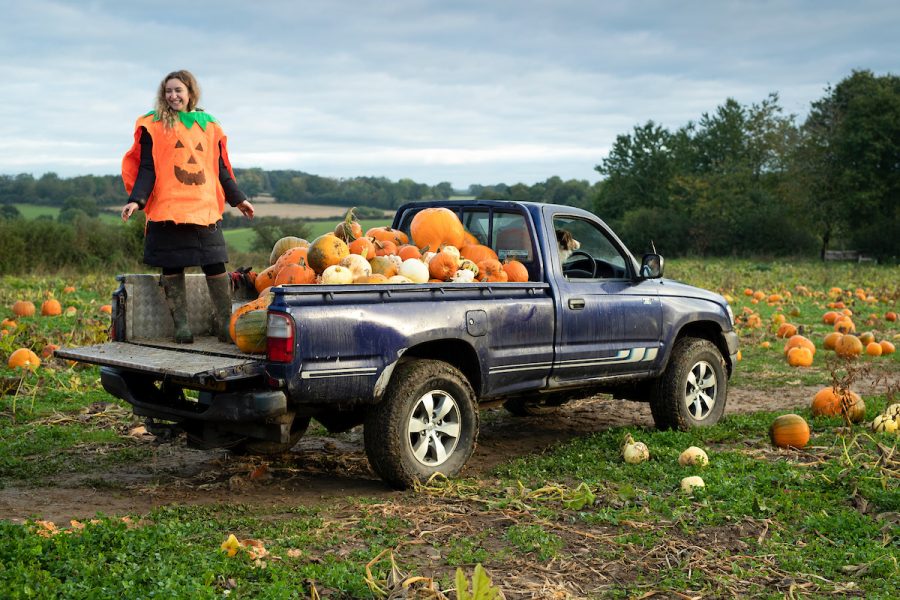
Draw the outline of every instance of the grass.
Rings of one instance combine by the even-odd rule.
[[[900,569],[900,457],[895,436],[871,433],[863,423],[847,430],[838,418],[815,418],[803,407],[795,410],[809,421],[814,435],[804,451],[773,449],[766,434],[776,412],[733,415],[712,427],[683,433],[619,426],[500,464],[482,479],[438,479],[407,493],[300,505],[287,494],[275,505],[251,505],[233,501],[204,506],[170,506],[127,517],[98,514],[93,522],[48,524],[40,521],[40,504],[28,522],[0,521],[0,587],[9,598],[120,598],[125,597],[230,598],[380,597],[373,589],[401,590],[385,550],[390,549],[399,574],[451,594],[457,566],[470,576],[481,563],[508,598],[560,595],[633,599],[655,591],[669,595],[762,597],[856,595],[868,598],[895,598]],[[0,279],[0,309],[7,318],[13,301],[27,298],[38,304],[50,294],[76,309],[76,317],[23,317],[0,341],[0,491],[54,485],[73,474],[112,495],[131,491],[115,485],[116,469],[151,461],[157,450],[126,435],[140,421],[98,386],[98,370],[47,360],[36,372],[23,374],[5,368],[5,358],[20,345],[40,350],[46,343],[86,344],[103,338],[107,316],[99,312],[115,285],[111,273],[86,276],[8,276]],[[900,324],[883,318],[889,310],[897,311],[899,268],[801,262],[785,265],[735,261],[669,261],[668,275],[728,294],[736,315],[758,314],[759,326],[741,326],[742,354],[731,388],[769,394],[800,385],[825,386],[834,376],[852,379],[866,368],[877,389],[865,397],[869,419],[898,397],[899,355],[860,358],[850,367],[821,346],[827,327],[821,316],[837,300],[851,308],[858,330],[872,330],[879,339],[898,339]],[[818,347],[813,368],[788,367],[774,332],[778,314],[801,326]],[[650,446],[651,460],[628,466],[619,457],[626,433]],[[289,482],[301,466],[286,457],[270,461],[269,490]],[[678,454],[690,444],[705,448],[711,459],[706,468],[678,466]],[[231,558],[219,549],[229,534],[263,545],[266,555],[248,541]],[[700,474],[707,486],[691,495],[680,492],[681,477]],[[782,301],[753,303],[744,288],[785,295]]]
[[[60,212],[60,207],[53,206],[19,203],[12,203],[19,211],[24,219],[32,220],[43,217],[49,217],[56,220]],[[101,210],[98,215],[99,219],[106,223],[121,223],[121,218],[115,213]]]

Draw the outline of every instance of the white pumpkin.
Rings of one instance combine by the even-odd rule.
[[[397,284],[414,283],[409,278],[402,275],[395,275],[389,278],[388,278],[386,283],[393,284]]]
[[[704,467],[709,463],[709,459],[705,451],[695,446],[691,446],[682,452],[679,458],[679,464],[682,466],[697,466]]]
[[[450,281],[456,283],[470,283],[474,282],[475,278],[475,274],[473,271],[465,269],[458,269],[456,273],[452,277],[451,275]]]
[[[398,274],[407,278],[415,283],[427,283],[430,277],[428,266],[421,260],[417,258],[411,258],[404,261],[400,266]]]
[[[339,265],[348,268],[352,273],[354,279],[371,275],[372,271],[371,263],[360,255],[353,254],[349,254],[340,261]]]
[[[699,488],[705,488],[705,483],[701,477],[697,476],[689,476],[682,479],[681,484],[681,488],[683,492],[688,493],[692,493],[694,489]]]
[[[461,259],[460,251],[457,247],[449,245],[445,245],[440,248],[440,252],[448,253],[454,256],[454,257],[458,263]]]
[[[323,272],[321,276],[321,283],[330,285],[337,284],[348,284],[352,283],[354,278],[352,271],[348,268],[338,264],[327,267]]]

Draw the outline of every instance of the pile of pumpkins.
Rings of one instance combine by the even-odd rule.
[[[334,230],[318,237],[311,242],[292,236],[281,238],[273,247],[267,268],[249,276],[260,296],[237,309],[232,315],[230,326],[231,338],[242,352],[255,353],[265,352],[266,309],[272,298],[270,291],[271,286],[298,284],[379,284],[465,283],[480,282],[495,283],[528,281],[528,269],[518,260],[500,261],[493,249],[480,243],[477,238],[465,229],[457,215],[447,208],[431,207],[419,211],[410,222],[410,235],[390,227],[376,227],[363,232],[351,209]]]

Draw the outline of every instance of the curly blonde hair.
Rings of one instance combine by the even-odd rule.
[[[182,82],[187,89],[189,95],[187,109],[188,112],[198,109],[197,105],[199,101],[201,92],[198,82],[192,73],[186,70],[178,70],[170,73],[165,76],[160,83],[157,92],[155,106],[155,117],[164,121],[165,126],[170,128],[174,126],[178,111],[175,111],[170,108],[166,100],[166,83],[172,79],[176,79]]]

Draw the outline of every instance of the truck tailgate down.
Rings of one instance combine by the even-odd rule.
[[[55,356],[65,359],[94,364],[125,369],[132,371],[206,383],[243,379],[261,375],[265,370],[264,355],[253,355],[242,353],[233,345],[220,343],[214,338],[200,338],[188,347],[161,340],[137,343],[131,342],[112,342],[77,348],[61,348],[55,352]]]

